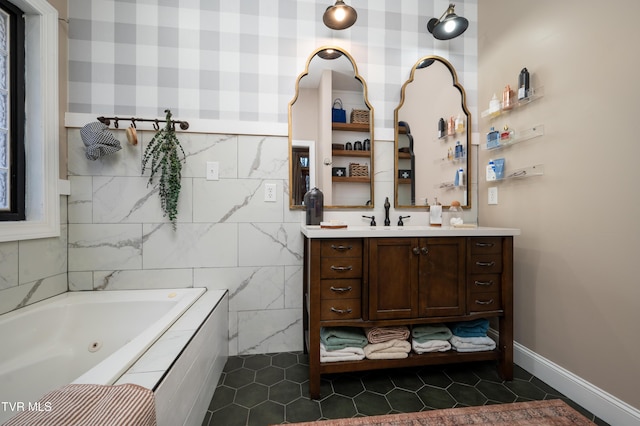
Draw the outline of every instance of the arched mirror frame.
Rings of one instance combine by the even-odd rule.
[[[354,59],[347,51],[340,47],[336,46],[322,46],[312,52],[306,62],[305,70],[297,77],[295,85],[295,93],[288,105],[288,141],[289,163],[289,206],[290,210],[300,210],[304,209],[304,204],[294,204],[293,189],[293,159],[294,141],[292,127],[292,109],[300,94],[300,82],[302,78],[308,75],[311,62],[320,52],[333,50],[339,52],[349,60],[353,66],[354,78],[362,84],[363,92],[363,100],[369,111],[369,127],[370,141],[369,172],[370,182],[369,180],[370,202],[365,205],[324,205],[324,209],[374,209],[374,197],[374,110],[368,99],[368,91],[366,82],[363,77],[359,74],[357,65]],[[323,171],[315,170],[315,177],[316,181],[320,179],[319,177]]]
[[[412,68],[409,79],[403,85],[401,91],[401,98],[399,104],[394,111],[394,175],[394,207],[405,209],[424,209],[425,205],[415,204],[399,204],[399,133],[400,129],[399,122],[399,113],[405,102],[406,98],[406,91],[409,85],[415,80],[415,72],[423,68],[427,68],[431,64],[424,66],[430,61],[437,61],[442,63],[449,69],[452,79],[452,85],[461,93],[461,108],[466,117],[464,134],[466,135],[466,144],[465,148],[466,166],[465,170],[467,182],[466,189],[466,194],[467,202],[461,207],[464,209],[470,209],[472,205],[471,186],[469,183],[470,170],[472,165],[470,152],[471,142],[471,115],[466,104],[466,92],[458,80],[457,74],[452,64],[444,58],[436,55],[429,55],[421,58],[416,62]],[[443,205],[443,208],[448,208],[448,205]]]

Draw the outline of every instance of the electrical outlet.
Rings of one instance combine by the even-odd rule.
[[[276,194],[277,186],[275,183],[267,183],[266,185],[265,183],[265,188],[264,201],[267,202],[276,202],[277,198]]]
[[[498,203],[498,188],[496,187],[489,187],[488,190],[488,204],[491,205],[497,205]]]
[[[209,180],[219,180],[219,162],[215,161],[209,161],[207,162],[206,163],[206,179]]]

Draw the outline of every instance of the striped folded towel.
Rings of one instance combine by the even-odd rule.
[[[156,426],[155,404],[154,395],[152,391],[144,387],[132,384],[126,384],[114,386],[91,384],[69,384],[46,394],[33,406],[40,407],[40,410],[24,411],[9,419],[3,426],[96,426]]]
[[[369,342],[373,344],[386,342],[392,340],[406,340],[409,338],[410,334],[409,328],[405,326],[399,326],[395,327],[379,327],[365,328],[365,333],[367,338]]]

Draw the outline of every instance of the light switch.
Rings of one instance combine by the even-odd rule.
[[[215,161],[208,161],[206,164],[206,179],[209,180],[219,180],[219,162]]]

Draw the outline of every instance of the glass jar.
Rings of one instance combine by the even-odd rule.
[[[462,214],[462,209],[459,201],[452,201],[450,206],[448,210],[448,218],[450,226],[460,225],[463,223]]]

